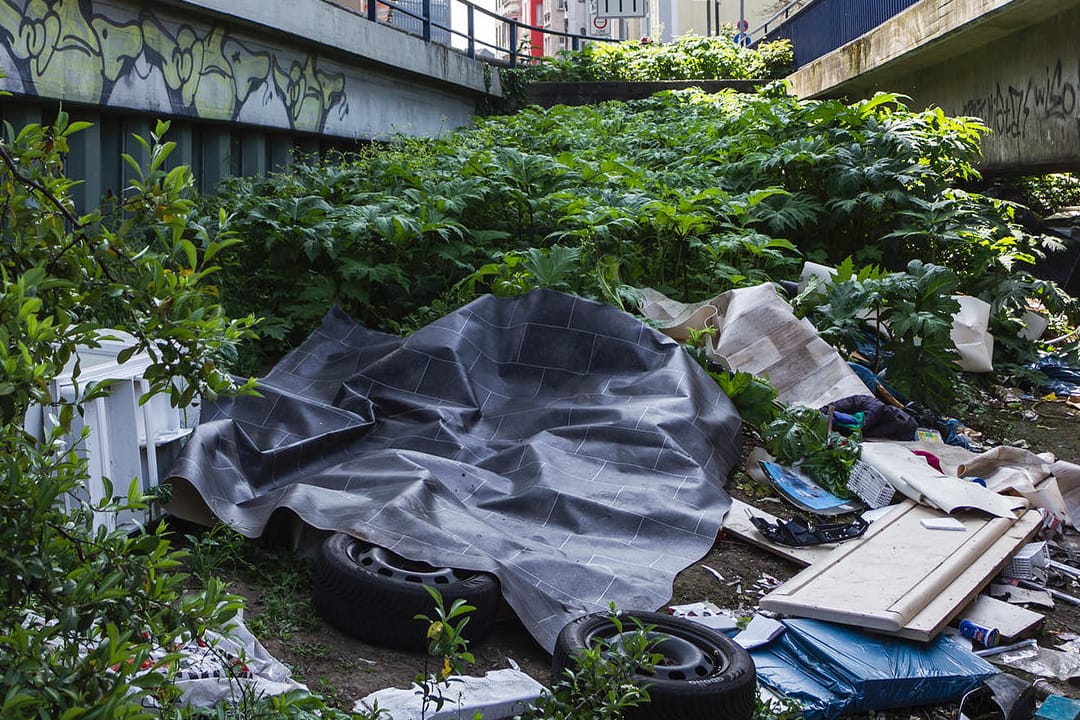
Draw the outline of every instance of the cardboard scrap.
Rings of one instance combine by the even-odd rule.
[[[960,613],[959,618],[970,620],[983,627],[996,628],[1001,638],[1008,641],[1024,636],[1039,626],[1045,619],[1042,614],[996,599],[988,595],[979,595],[977,599]]]

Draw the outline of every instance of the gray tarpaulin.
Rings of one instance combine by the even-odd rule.
[[[539,289],[519,298],[483,297],[404,339],[366,329],[336,309],[327,315],[320,328],[265,376],[258,397],[225,398],[207,409],[169,476],[191,483],[213,513],[247,537],[260,536],[273,510],[287,507],[315,528],[345,531],[411,559],[497,574],[504,596],[531,633],[549,652],[562,625],[582,613],[606,610],[610,602],[623,609],[655,609],[669,600],[674,575],[709,551],[731,501],[722,487],[739,454],[739,416],[729,400],[678,344],[631,316],[603,304]]]

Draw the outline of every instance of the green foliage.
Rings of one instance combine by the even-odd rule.
[[[956,292],[980,297],[994,306],[993,329],[1003,335],[996,363],[1022,363],[1032,347],[1011,341],[1028,298],[1078,318],[1080,308],[1051,284],[1032,279],[1030,263],[1043,249],[1014,223],[1014,206],[955,188],[973,180],[984,126],[974,119],[948,117],[938,109],[912,113],[897,95],[883,94],[859,102],[800,101],[771,86],[755,94],[666,92],[641,101],[586,107],[529,108],[512,116],[478,119],[476,126],[430,141],[400,140],[363,154],[294,169],[265,181],[235,180],[206,204],[206,228],[214,227],[220,211],[247,241],[224,252],[226,305],[232,313],[264,316],[261,343],[244,346],[245,368],[264,367],[304,338],[333,303],[376,329],[406,333],[484,293],[517,294],[539,286],[556,287],[633,310],[645,285],[680,299],[699,300],[730,289],[796,277],[804,258],[834,264],[851,257],[853,266],[905,274],[912,258],[952,270]],[[937,336],[938,301],[918,296],[918,286],[937,283],[934,272],[907,288],[849,287],[814,316],[833,341],[850,350],[863,323],[859,310],[902,300],[921,312],[889,352],[909,353],[890,369],[890,382],[944,404],[956,375],[947,356],[934,358],[925,343]]]
[[[906,396],[939,411],[947,409],[954,397],[959,380],[956,351],[951,338],[953,319],[960,306],[953,296],[958,292],[958,277],[946,267],[914,260],[910,262],[906,272],[882,273],[877,267],[868,267],[857,273],[849,258],[838,267],[838,272],[820,295],[808,294],[802,304],[821,335],[848,356],[866,352],[864,345],[872,346],[869,359],[876,374],[888,366],[889,382]]]
[[[1080,177],[1072,173],[1053,173],[1047,175],[1016,178],[1014,182],[1020,192],[1022,201],[1025,205],[1041,215],[1049,215],[1060,211],[1066,207],[1080,206]]]
[[[765,447],[781,464],[796,467],[821,486],[838,497],[852,497],[846,486],[852,469],[861,452],[858,442],[832,431],[824,414],[817,409],[799,405],[792,405],[781,410],[773,420],[765,424],[761,430]]]
[[[115,328],[134,338],[118,357],[122,362],[142,351],[151,361],[142,375],[151,381],[150,394],[166,393],[177,406],[251,388],[251,383],[234,384],[225,362],[241,339],[251,335],[252,318],[231,320],[220,304],[219,288],[212,284],[222,254],[237,243],[220,214],[211,229],[195,220],[191,171],[167,164],[174,145],[162,139],[168,123],[159,123],[150,139],[139,139],[147,162],[124,156],[134,178],[108,215],[96,211],[76,218],[63,165],[71,135],[87,126],[59,113],[54,123],[15,129],[6,124],[0,144],[0,515],[0,674],[5,692],[0,697],[0,718],[37,718],[332,717],[317,698],[293,694],[274,699],[247,697],[198,712],[177,704],[175,643],[204,637],[207,630],[226,631],[241,604],[218,580],[209,579],[193,592],[183,571],[184,553],[173,548],[165,527],[111,530],[110,517],[129,510],[141,515],[149,502],[131,477],[105,478],[103,498],[87,500],[87,460],[74,446],[86,437],[74,429],[84,406],[109,390],[106,386],[82,382],[76,348],[96,345]],[[48,415],[44,437],[35,437],[22,427],[28,408],[41,405]],[[63,374],[72,380],[74,395],[57,396],[55,383]]]
[[[649,637],[649,627],[638,624],[632,629],[626,627],[621,616],[612,607],[611,620],[618,636],[617,645],[600,640],[577,655],[572,667],[567,668],[548,693],[542,695],[519,716],[514,720],[617,720],[623,717],[624,710],[649,702],[648,690],[635,682],[635,673],[649,673],[660,659],[660,655],[652,652],[652,642]]]
[[[447,700],[446,691],[451,689],[452,674],[463,674],[467,667],[475,663],[475,657],[467,650],[468,644],[462,633],[469,620],[468,614],[477,609],[461,598],[455,599],[448,609],[440,592],[432,585],[423,585],[424,589],[430,594],[435,604],[435,616],[417,615],[415,619],[427,621],[428,625],[427,635],[428,647],[424,671],[415,676],[415,681],[422,691],[422,717],[426,717],[430,708],[440,712]],[[430,672],[427,666],[428,658],[439,658],[442,665],[434,672]]]
[[[530,79],[540,81],[625,81],[629,82],[683,80],[742,79],[776,79],[784,77],[794,69],[793,53],[790,41],[782,40],[763,44],[755,49],[736,46],[729,35],[706,37],[687,35],[675,39],[669,43],[657,43],[642,41],[626,41],[618,43],[592,42],[579,51],[562,51],[554,58],[546,58],[529,70]]]
[[[777,389],[765,378],[759,377],[743,371],[710,373],[727,396],[733,401],[743,421],[757,428],[761,428],[774,419],[780,409],[777,400]]]

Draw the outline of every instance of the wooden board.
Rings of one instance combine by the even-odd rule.
[[[962,608],[967,605],[1038,528],[1037,512],[1027,513],[1020,522],[973,513],[953,515],[965,525],[966,532],[931,530],[921,526],[921,519],[945,517],[942,512],[907,501],[870,527],[863,539],[840,546],[824,559],[799,573],[760,601],[760,608],[795,616],[826,620],[923,640],[931,639]]]
[[[973,603],[964,609],[958,617],[971,620],[984,627],[996,628],[1003,640],[1011,640],[1026,634],[1041,624],[1045,618],[1042,614],[992,598],[988,595],[979,595]]]
[[[999,574],[1015,553],[1034,536],[1041,526],[1041,514],[1036,510],[1029,510],[985,553],[973,563],[899,632],[898,636],[920,640],[932,639]]]

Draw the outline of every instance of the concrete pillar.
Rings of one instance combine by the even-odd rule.
[[[248,176],[265,175],[267,171],[267,160],[268,154],[267,141],[265,133],[249,129],[241,130],[241,159],[239,171],[241,175]]]
[[[120,196],[123,190],[121,165],[126,164],[121,160],[123,125],[116,117],[102,116],[100,123],[100,182],[102,186],[102,193],[107,195],[111,192],[115,196]]]
[[[7,99],[2,106],[2,112],[3,120],[10,124],[16,136],[22,128],[30,124],[41,124],[43,116],[42,106],[38,103],[28,102],[21,99],[17,100]]]
[[[320,150],[319,137],[305,135],[297,138],[295,142],[296,152],[302,161],[307,161],[309,157],[318,155]]]
[[[292,140],[288,135],[280,134],[268,135],[269,154],[269,171],[275,171],[285,169],[291,163],[293,146]]]
[[[93,123],[89,127],[68,137],[70,151],[65,168],[68,178],[83,181],[72,189],[72,196],[77,214],[84,214],[99,207],[105,188],[102,175],[102,131],[100,114],[93,112],[80,112],[77,120]]]
[[[230,128],[218,126],[210,126],[203,131],[202,166],[200,188],[201,192],[208,193],[213,191],[218,182],[225,177],[233,174],[232,134]]]
[[[169,132],[165,135],[165,140],[175,142],[176,146],[166,162],[166,167],[170,170],[181,165],[192,167],[196,154],[194,135],[192,126],[188,123],[182,123],[172,122]]]

